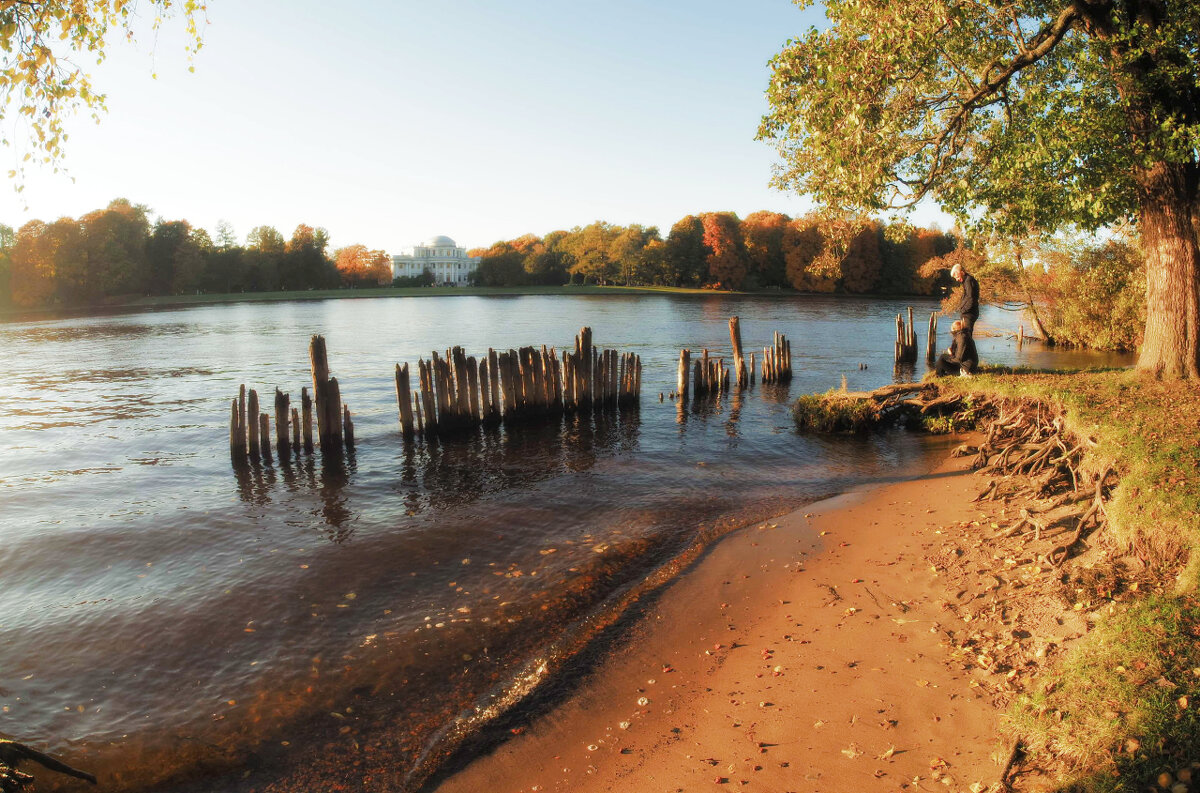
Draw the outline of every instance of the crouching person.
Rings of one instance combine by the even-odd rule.
[[[978,368],[978,356],[970,328],[963,322],[959,320],[950,325],[953,339],[950,347],[938,357],[935,367],[935,371],[938,376],[957,374],[964,376],[970,376]]]

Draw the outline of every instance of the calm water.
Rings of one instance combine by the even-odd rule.
[[[652,569],[721,532],[861,483],[887,479],[926,461],[927,443],[909,436],[827,440],[796,436],[786,407],[794,395],[836,387],[873,388],[891,381],[895,313],[910,302],[926,319],[933,302],[799,298],[535,297],[407,298],[234,305],[0,325],[0,660],[0,733],[46,748],[103,775],[106,790],[147,789],[249,760],[287,767],[289,747],[334,741],[356,750],[370,740],[394,753],[398,776],[478,697],[502,697],[528,661],[573,653],[587,637],[587,616],[616,608]],[[581,324],[593,327],[596,345],[640,353],[645,368],[641,410],[406,447],[398,435],[392,366],[458,344],[471,354],[534,343],[568,347]],[[308,382],[307,340],[325,334],[333,372],[356,419],[357,450],[338,464],[315,459],[236,473],[228,458],[228,405],[242,382],[268,395],[278,386],[294,395]],[[681,411],[656,396],[672,389],[679,348],[728,353],[727,319],[739,314],[747,350],[761,349],[777,330],[791,338],[796,376],[790,386],[763,387]],[[1126,360],[1051,353],[1002,339],[979,339],[983,360],[1041,366],[1125,364]],[[981,328],[1008,321],[985,313]]]

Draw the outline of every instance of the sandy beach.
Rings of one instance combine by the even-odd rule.
[[[951,662],[947,631],[961,629],[961,615],[949,605],[948,580],[929,559],[942,548],[945,526],[969,524],[984,517],[971,499],[979,489],[964,460],[949,458],[924,476],[830,499],[736,533],[721,542],[659,600],[628,637],[567,700],[492,751],[439,782],[437,793],[545,791],[688,791],[709,789],[814,792],[986,789],[999,778],[1004,751],[997,736],[1000,714],[973,672]]]

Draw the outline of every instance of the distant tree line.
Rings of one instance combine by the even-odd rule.
[[[0,305],[28,307],[93,305],[141,296],[189,294],[288,291],[391,284],[391,261],[386,252],[355,244],[328,254],[328,231],[301,223],[288,239],[270,225],[251,229],[242,245],[229,224],[221,222],[215,230],[216,238],[185,220],[158,220],[151,225],[148,208],[119,198],[107,206],[76,219],[65,217],[49,223],[33,219],[16,230],[0,224]]]
[[[601,221],[567,231],[554,231],[542,237],[530,234],[469,252],[482,258],[474,277],[476,284],[491,286],[581,283],[707,287],[717,289],[794,289],[811,292],[929,294],[949,281],[937,281],[939,275],[921,276],[923,264],[958,247],[957,237],[940,231],[917,228],[889,230],[877,221],[816,214],[795,219],[780,213],[760,211],[741,219],[730,211],[690,215],[675,223],[664,240],[656,227],[614,225]]]

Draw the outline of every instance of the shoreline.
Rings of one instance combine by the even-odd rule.
[[[785,791],[895,790],[921,780],[952,778],[946,789],[965,790],[976,784],[987,787],[1000,776],[998,733],[1001,712],[968,672],[951,669],[945,626],[958,620],[945,610],[945,585],[926,560],[945,524],[975,517],[968,462],[944,455],[934,469],[914,478],[849,492],[728,535],[673,584],[569,696],[530,723],[511,727],[512,737],[486,754],[450,767],[422,789],[446,793],[477,790],[552,791],[743,789]]]

